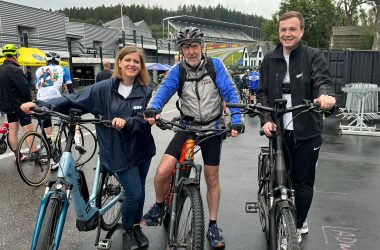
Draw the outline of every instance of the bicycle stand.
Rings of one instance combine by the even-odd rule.
[[[246,202],[246,204],[245,209],[246,213],[257,213],[258,211],[258,206],[257,202]]]
[[[100,239],[101,228],[100,221],[97,228],[97,233],[95,241],[95,245],[97,248],[98,249],[110,249],[112,241],[111,238],[114,232],[117,230],[122,228],[122,224],[120,223],[117,224],[112,230],[108,231],[105,237],[105,238]]]

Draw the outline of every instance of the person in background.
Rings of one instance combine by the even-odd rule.
[[[127,46],[120,50],[115,60],[115,70],[112,78],[89,86],[74,94],[47,100],[46,102],[36,101],[40,105],[49,106],[54,105],[61,112],[67,111],[72,107],[80,108],[83,112],[101,116],[108,120],[112,120],[112,128],[101,125],[96,125],[96,132],[99,145],[99,152],[101,164],[110,172],[116,174],[125,192],[125,198],[122,205],[123,250],[132,250],[148,246],[148,238],[144,235],[140,226],[145,198],[145,181],[150,165],[151,159],[155,154],[155,146],[151,131],[151,126],[139,115],[144,111],[152,94],[152,90],[148,85],[150,80],[144,59],[143,51],[134,46]],[[28,112],[37,104],[30,102],[22,105],[23,112]]]
[[[295,11],[290,11],[281,15],[279,19],[279,35],[280,43],[275,50],[266,54],[261,65],[261,78],[257,95],[257,102],[265,106],[274,107],[274,99],[287,99],[287,107],[301,104],[304,99],[313,101],[320,104],[321,109],[329,110],[333,108],[336,102],[334,88],[328,62],[321,50],[303,45],[301,41],[304,31],[304,20],[301,14]],[[308,225],[306,220],[312,201],[314,188],[315,174],[319,153],[322,142],[322,114],[317,112],[294,112],[285,114],[282,124],[284,128],[283,139],[288,149],[284,151],[285,161],[295,193],[295,198],[297,217],[296,223],[298,234],[298,242],[302,240],[302,234],[308,233]],[[270,113],[260,117],[263,130],[267,137],[271,137],[276,128]],[[292,120],[297,114],[297,118]]]
[[[19,54],[18,53],[18,48],[13,44],[7,44],[2,47],[2,53],[5,58],[4,64],[0,65],[0,111],[6,114],[9,125],[9,133],[8,137],[10,149],[16,154],[18,142],[18,134],[19,126],[22,126],[24,133],[31,131],[34,129],[31,122],[31,117],[20,110],[20,105],[25,102],[33,100],[32,99],[30,88],[23,72],[17,63]],[[24,156],[21,156],[20,160],[24,160]]]
[[[45,54],[45,58],[47,65],[41,67],[36,70],[36,78],[35,89],[37,90],[36,99],[44,101],[62,96],[62,94],[67,87],[68,93],[74,93],[71,79],[67,68],[59,65],[61,58],[59,54],[54,52],[49,52]],[[76,146],[74,147],[80,154],[84,154],[86,151],[81,144],[81,135],[79,130],[79,126],[77,126],[76,131],[75,137],[74,137]],[[52,128],[51,118],[43,119],[43,127],[46,133],[51,144]],[[58,164],[51,163],[51,170],[55,170],[58,168]]]
[[[110,69],[111,65],[109,60],[108,59],[104,59],[103,62],[103,67],[104,69],[97,74],[95,82],[100,82],[100,81],[108,79],[112,77],[112,71]]]

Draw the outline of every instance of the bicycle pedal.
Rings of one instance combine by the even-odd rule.
[[[257,213],[258,211],[258,207],[257,202],[246,202],[246,206],[245,209],[246,213]]]
[[[111,245],[111,240],[109,239],[101,239],[103,240],[99,240],[97,248],[100,249],[110,249]]]

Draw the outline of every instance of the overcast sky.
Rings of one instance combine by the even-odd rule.
[[[5,1],[38,8],[58,10],[67,7],[95,7],[103,4],[108,5],[116,5],[123,2],[126,5],[132,4],[157,5],[170,9],[176,9],[179,4],[184,4],[188,5],[191,4],[205,6],[215,6],[220,3],[222,6],[249,14],[255,14],[269,19],[274,12],[278,11],[280,0],[207,0],[209,1],[201,0],[130,0],[126,1],[120,0],[106,0],[108,1],[100,0],[55,0],[5,0]]]

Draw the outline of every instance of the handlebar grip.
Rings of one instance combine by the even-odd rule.
[[[38,106],[31,108],[31,112],[32,111],[36,113],[42,113],[47,111],[49,110],[45,107],[41,106]]]
[[[265,134],[263,130],[261,128],[259,131],[260,136],[264,136]]]
[[[245,104],[237,103],[226,103],[226,106],[230,108],[245,108],[246,106]]]

